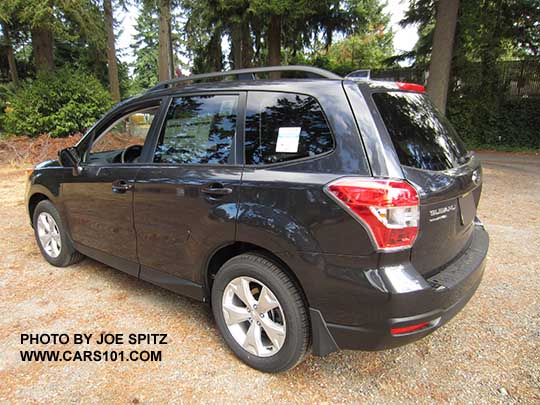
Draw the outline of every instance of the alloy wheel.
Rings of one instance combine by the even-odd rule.
[[[61,238],[58,226],[52,215],[46,212],[43,212],[39,214],[37,221],[37,231],[40,243],[45,252],[52,258],[57,258],[60,254],[62,245]]]
[[[275,295],[267,286],[254,278],[242,276],[236,278],[229,282],[224,291],[222,302],[222,309],[225,322],[229,331],[238,344],[245,350],[254,355],[261,357],[269,357],[275,355],[283,346],[286,336],[286,322],[282,307]]]

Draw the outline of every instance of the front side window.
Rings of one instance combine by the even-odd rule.
[[[163,126],[154,156],[154,163],[183,164],[234,164],[234,139],[236,131],[238,96],[234,95],[212,95],[208,96],[189,96],[174,98],[168,111],[166,120]]]
[[[144,144],[152,123],[158,111],[159,107],[153,107],[130,113],[117,120],[104,131],[99,134],[94,141],[87,155],[86,161],[89,163],[133,163],[137,161],[141,153]]]
[[[248,98],[248,107],[246,116],[245,137],[245,150],[246,164],[258,165],[282,162],[318,155],[332,150],[334,146],[333,138],[331,132],[319,103],[313,97],[297,94],[265,92],[250,92]]]

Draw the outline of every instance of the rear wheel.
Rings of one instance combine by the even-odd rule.
[[[216,322],[225,340],[234,353],[249,366],[265,372],[278,372],[287,370],[293,367],[303,359],[309,344],[309,324],[306,306],[300,292],[286,273],[270,260],[255,253],[250,253],[234,257],[224,264],[216,276],[212,289],[212,299],[213,311]]]
[[[64,228],[58,212],[53,204],[48,200],[43,200],[36,207],[33,216],[33,223],[36,240],[42,254],[47,261],[54,266],[63,267],[73,264],[81,260],[83,256],[75,250]]]

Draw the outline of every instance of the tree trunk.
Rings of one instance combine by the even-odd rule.
[[[222,61],[222,57],[221,40],[222,33],[220,29],[216,29],[212,35],[208,45],[208,66],[211,71],[215,71],[217,72],[223,69]]]
[[[495,101],[499,92],[500,81],[499,78],[499,72],[497,68],[497,62],[501,53],[501,27],[500,23],[502,10],[503,0],[498,0],[495,4],[483,5],[483,15],[484,25],[486,28],[485,38],[481,47],[480,55],[481,63],[481,87],[483,95],[485,99]]]
[[[325,54],[328,54],[329,48],[331,47],[333,40],[333,32],[331,28],[327,28],[326,33],[325,40],[325,44],[324,46],[325,50]]]
[[[169,28],[170,16],[170,0],[160,0],[159,5],[159,35],[158,39],[159,43],[158,76],[160,81],[167,80],[171,78],[170,74],[171,70],[170,66],[171,64],[169,60],[170,56],[170,32]]]
[[[431,57],[427,87],[427,90],[434,103],[441,111],[445,112],[449,85],[452,60],[455,31],[459,6],[459,0],[441,0],[438,5]]]
[[[242,67],[246,68],[252,66],[253,52],[253,46],[248,18],[249,17],[245,16],[242,23]]]
[[[173,78],[176,76],[175,68],[177,67],[175,65],[174,54],[172,36],[172,17],[170,13],[169,14],[168,27],[169,49],[169,57],[170,73],[170,77]]]
[[[268,66],[275,66],[280,65],[281,60],[280,56],[281,42],[281,16],[277,15],[272,15],[270,18],[268,30]],[[280,76],[279,72],[274,72],[269,74],[271,78],[279,78]]]
[[[245,68],[251,66],[253,55],[253,47],[251,39],[248,20],[246,15],[244,15],[241,21],[234,23],[231,28],[231,44],[232,42],[231,50],[234,68],[236,69],[241,68]]]
[[[115,37],[114,33],[112,7],[111,0],[104,0],[103,4],[107,36],[107,56],[108,74],[110,89],[112,100],[116,103],[120,101],[120,90],[115,45]]]
[[[2,29],[4,37],[6,48],[8,62],[9,72],[12,81],[15,86],[19,85],[18,84],[18,74],[14,55],[13,48],[11,41],[9,30],[6,24],[4,22],[2,25]]]
[[[231,28],[231,49],[233,65],[233,69],[238,69],[242,67],[242,28],[240,22],[234,22]]]
[[[46,27],[36,27],[31,30],[33,54],[34,54],[34,62],[37,73],[38,72],[50,71],[54,69],[53,49],[53,34],[51,29]]]

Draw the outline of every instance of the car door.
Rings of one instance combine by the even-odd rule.
[[[239,193],[242,169],[236,158],[238,154],[237,134],[242,128],[241,107],[245,101],[245,95],[237,93],[217,94],[195,94],[172,97],[163,123],[156,139],[152,161],[138,172],[135,185],[134,202],[134,217],[137,234],[137,248],[141,265],[140,278],[189,296],[202,298],[202,269],[211,253],[220,246],[234,242]]]
[[[136,247],[136,238],[133,221],[133,183],[142,164],[142,156],[144,149],[149,147],[146,141],[153,129],[160,106],[160,100],[152,100],[122,110],[105,119],[90,136],[92,138],[85,142],[88,146],[81,151],[82,157],[80,168],[67,178],[62,185],[63,198],[70,234],[78,250],[85,254],[136,276],[138,275],[138,261]]]

